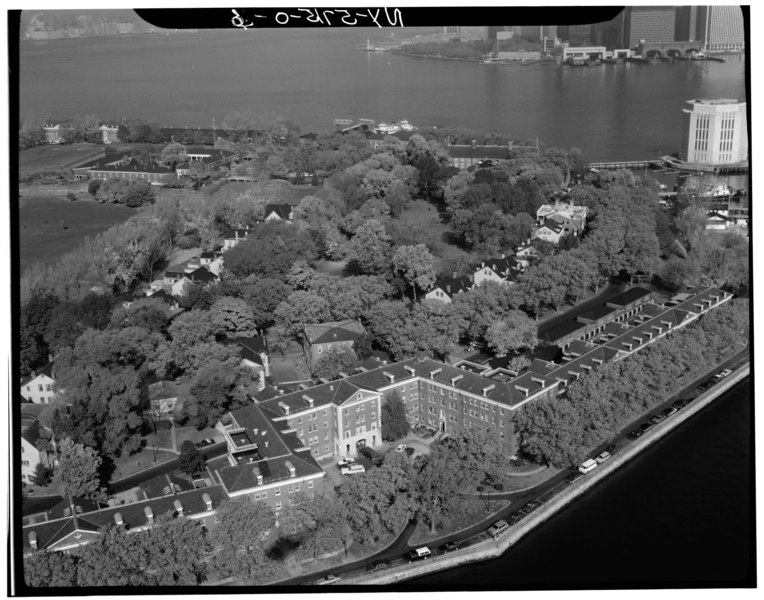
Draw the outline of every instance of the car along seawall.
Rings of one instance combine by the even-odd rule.
[[[750,363],[748,362],[738,368],[730,375],[696,398],[677,413],[622,449],[607,461],[572,484],[560,483],[554,490],[563,489],[531,514],[494,539],[489,538],[465,548],[414,563],[392,568],[382,573],[367,574],[342,583],[349,584],[385,585],[500,556],[524,536],[593,487],[602,480],[715,400],[748,376],[750,372]]]

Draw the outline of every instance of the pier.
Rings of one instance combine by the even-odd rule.
[[[687,163],[673,156],[667,155],[657,159],[649,160],[627,161],[599,162],[589,163],[584,166],[590,170],[640,169],[675,169],[679,171],[720,174],[741,174],[749,172],[749,166],[747,162],[743,163],[727,164],[715,164]]]
[[[659,159],[653,160],[629,161],[600,162],[585,164],[587,169],[604,170],[629,169],[662,168],[664,165],[663,161]]]

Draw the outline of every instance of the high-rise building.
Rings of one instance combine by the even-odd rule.
[[[482,40],[488,40],[490,37],[490,32],[491,28],[487,26],[459,26],[459,36],[462,41]]]
[[[585,24],[583,25],[569,25],[568,28],[567,39],[571,46],[589,46],[592,42],[592,24]]]
[[[633,47],[640,44],[643,40],[647,43],[674,42],[676,14],[675,6],[634,6],[625,8],[622,47]]]
[[[745,48],[744,26],[742,10],[740,6],[708,6],[706,13],[704,39],[706,49],[711,51],[741,49]]]
[[[713,165],[738,163],[748,159],[748,145],[746,103],[731,99],[695,99],[687,101],[691,108],[683,108],[683,137],[680,158],[688,163],[700,163]]]
[[[675,31],[675,41],[695,41],[704,42],[705,36],[705,24],[708,11],[708,7],[704,6],[680,6],[676,8]]]

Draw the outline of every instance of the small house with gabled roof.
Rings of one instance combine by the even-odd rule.
[[[308,367],[312,371],[315,365],[328,350],[343,348],[353,350],[357,338],[365,334],[365,330],[362,324],[357,320],[349,319],[347,320],[307,325],[303,325],[303,334],[302,338],[304,353]]]
[[[21,396],[27,401],[38,404],[49,404],[54,402],[56,394],[55,387],[55,382],[54,363],[51,361],[39,369],[31,371],[30,375],[22,380],[21,385]]]
[[[455,295],[469,290],[474,286],[474,282],[470,276],[461,276],[457,277],[455,273],[453,277],[444,277],[437,280],[429,291],[425,294],[424,298],[430,300],[435,300],[447,303],[451,303]]]
[[[291,222],[293,218],[293,206],[289,204],[266,204],[264,211],[264,221],[278,221]]]

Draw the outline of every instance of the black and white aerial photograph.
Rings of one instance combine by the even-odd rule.
[[[681,5],[656,2],[629,6],[408,2],[233,7],[216,2],[131,8],[91,5],[6,9],[8,73],[8,367],[8,596],[395,594],[533,592],[541,595],[706,591],[752,597],[757,585],[753,348],[751,41],[759,33],[749,4]]]

